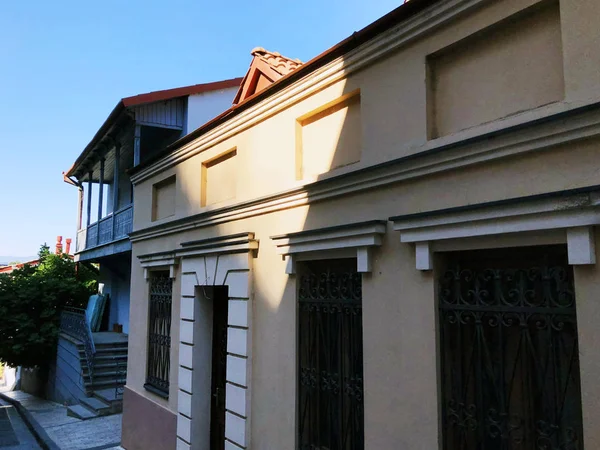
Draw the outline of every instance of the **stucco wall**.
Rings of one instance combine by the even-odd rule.
[[[517,113],[562,100],[564,95],[563,59],[559,4],[555,1],[540,7],[530,8],[525,12],[500,23],[479,34],[468,37],[456,44],[428,58],[429,80],[428,105],[431,111],[430,126],[432,137],[442,136]]]
[[[544,152],[545,170],[539,173],[540,155],[536,154],[490,165],[484,165],[371,192],[208,228],[199,229],[134,244],[134,255],[176,249],[182,242],[250,231],[255,232],[260,242],[258,257],[253,260],[254,276],[254,307],[252,389],[252,448],[294,448],[296,421],[296,277],[285,275],[285,265],[269,237],[278,234],[374,219],[385,219],[392,215],[470,204],[589,185],[596,171],[594,163],[600,141],[591,141],[567,148],[555,148]],[[366,449],[393,448],[400,441],[407,448],[435,448],[438,438],[438,411],[435,318],[434,274],[415,270],[414,246],[400,243],[398,234],[389,227],[382,247],[374,251],[373,273],[363,276],[363,310]],[[133,388],[143,385],[143,372],[138,368],[145,367],[145,324],[141,320],[136,324],[143,335],[130,337],[130,352],[134,353],[128,383]],[[135,288],[146,283],[139,268],[135,275],[132,313],[141,318],[147,303],[145,288]],[[590,401],[587,407],[595,411],[594,403]],[[567,161],[564,154],[568,151],[571,158]]]
[[[238,88],[230,88],[217,91],[213,91],[195,95],[188,96],[188,104],[186,128],[186,133],[189,133],[231,107],[233,100]]]
[[[218,204],[219,207],[289,189],[318,179],[310,176],[298,181],[296,175],[296,119],[356,89],[360,89],[361,143],[361,161],[331,171],[318,177],[322,179],[427,150],[437,145],[456,141],[534,119],[578,105],[571,99],[576,95],[581,97],[582,84],[590,86],[589,81],[582,77],[593,76],[588,72],[583,72],[582,63],[568,64],[569,60],[564,60],[565,100],[503,117],[501,111],[491,111],[492,116],[501,115],[499,119],[436,139],[428,140],[428,114],[427,77],[427,57],[493,25],[497,22],[518,13],[522,9],[540,3],[532,0],[508,0],[496,2],[446,26],[383,60],[291,106],[280,113],[215,145],[202,153],[162,173],[160,177],[140,183],[136,186],[135,230],[150,225],[151,198],[149,194],[155,181],[177,173],[177,206],[175,214],[165,222],[215,208],[201,206],[201,179],[202,163],[237,147],[236,165],[240,169],[235,172],[236,198]],[[584,15],[592,13],[593,5],[577,6],[571,1],[563,0],[560,5],[561,34],[565,55],[578,49],[590,53],[589,59],[599,52],[590,50],[588,46],[589,38],[580,42],[584,49],[579,49],[573,29],[587,26],[588,20]],[[502,103],[512,90],[509,82],[489,93],[485,103],[489,108]],[[350,150],[339,146],[330,150],[329,156],[324,157],[322,152],[313,153],[320,159],[343,160],[341,154]],[[589,102],[600,98],[594,87],[588,87],[585,100]],[[600,28],[590,26],[585,33],[600,39]],[[545,71],[544,67],[533,68],[532,77],[545,75],[534,70]],[[322,166],[322,160],[306,163]],[[600,14],[600,4],[596,4],[595,14]]]
[[[171,335],[174,337],[171,342],[169,382],[169,396],[167,400],[144,389],[146,379],[148,335],[149,293],[148,282],[144,277],[144,272],[137,260],[137,256],[144,253],[139,247],[133,250],[132,264],[130,317],[135,319],[130,321],[130,331],[128,343],[128,358],[127,387],[139,395],[144,396],[163,407],[176,412],[177,404],[178,383],[177,374],[178,370],[179,348],[175,337],[179,335],[179,324],[180,304],[178,300],[180,291],[180,273],[176,272],[173,284],[173,293]]]
[[[126,387],[124,391],[124,400],[123,427],[121,445],[128,450],[176,450],[176,440],[175,436],[176,426],[176,416],[172,412],[165,408],[152,402]]]
[[[161,235],[159,230],[154,238],[133,241],[131,316],[136,318],[130,336],[129,388],[175,411],[174,390],[166,402],[143,391],[146,358],[147,288],[137,255],[175,250],[182,242],[253,231],[260,243],[257,257],[253,261],[253,296],[251,408],[251,443],[253,449],[294,448],[296,433],[296,277],[285,275],[285,264],[269,237],[274,235],[438,209],[596,185],[599,138],[552,144],[539,150],[447,171],[298,207],[291,200],[286,209],[241,217],[221,224]],[[572,0],[560,0],[560,14],[566,100],[484,124],[437,139],[428,140],[427,57],[537,2],[533,0],[507,0],[488,4],[439,29],[373,65],[294,104],[278,114],[216,144],[201,153],[135,186],[135,231],[150,226],[152,184],[171,175],[177,176],[177,205],[174,217],[151,224],[167,226],[171,221],[304,185],[308,180],[296,180],[296,119],[342,96],[360,88],[361,161],[319,176],[319,180],[429,149],[435,145],[457,141],[580,105],[576,101],[598,101],[600,94],[587,78],[597,77],[588,61],[600,60],[600,46],[592,47],[600,32],[587,17],[591,14],[600,15],[600,3]],[[438,373],[436,355],[435,274],[416,271],[413,246],[399,243],[399,236],[389,225],[382,247],[373,251],[373,273],[363,276],[363,324],[365,411],[365,440],[367,449],[438,449],[439,436]],[[575,269],[581,345],[586,448],[599,445],[600,413],[596,401],[600,393],[594,381],[600,374],[600,364],[594,357],[584,361],[598,339],[593,301],[599,278],[596,268]],[[236,197],[217,205],[201,207],[201,164],[235,147],[237,151],[234,174]],[[499,88],[489,99],[490,104],[507,93]],[[177,360],[172,354],[172,390],[176,385],[174,369]],[[574,62],[573,57],[588,53],[586,61]],[[172,336],[179,336],[176,327],[175,305]],[[585,31],[586,39],[576,39]]]

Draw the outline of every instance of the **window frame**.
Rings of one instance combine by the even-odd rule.
[[[171,333],[172,325],[173,299],[173,292],[174,282],[169,269],[160,269],[150,270],[148,274],[148,316],[146,342],[146,364],[144,388],[149,391],[165,399],[169,399],[172,337]],[[154,334],[160,342],[160,337],[168,339],[168,344],[160,343],[153,343],[151,330],[153,326],[152,319],[153,309],[153,295],[160,296],[169,297],[168,303],[164,314],[156,317],[158,320],[162,319],[165,323],[161,324],[157,322],[156,326],[161,327],[166,327],[165,332],[161,334],[157,333]],[[168,285],[168,293],[153,293],[153,282],[159,277],[163,278]],[[155,363],[151,364],[153,345],[159,347],[155,350],[160,353],[162,345],[162,357],[163,369],[156,369]],[[154,369],[167,377],[161,379],[155,374],[149,373]],[[167,385],[161,387],[160,382]],[[157,379],[158,383],[153,379]]]

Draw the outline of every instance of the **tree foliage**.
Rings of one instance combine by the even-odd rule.
[[[37,266],[27,265],[8,274],[0,274],[0,360],[10,366],[45,367],[55,356],[60,320],[60,313],[65,306],[85,308],[88,297],[97,291],[97,275],[94,270],[75,263],[68,255],[53,255],[45,244],[39,251],[39,262]]]

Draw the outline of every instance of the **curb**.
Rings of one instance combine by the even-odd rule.
[[[4,393],[0,393],[0,398],[13,406],[19,414],[40,445],[45,450],[61,450],[59,446],[51,439],[43,428],[26,408],[22,406],[20,402],[17,400],[5,395]]]

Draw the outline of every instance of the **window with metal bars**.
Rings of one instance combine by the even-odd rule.
[[[164,397],[168,397],[169,387],[171,332],[172,288],[172,281],[168,271],[152,271],[150,275],[149,304],[147,373],[145,388]]]
[[[315,261],[305,263],[300,271],[298,298],[298,368],[298,385],[299,449],[304,450],[364,450],[363,364],[362,329],[362,293],[361,276],[356,270],[356,260],[343,260]]]
[[[443,448],[447,450],[562,449],[583,450],[581,397],[576,310],[572,268],[568,264],[564,246],[536,248],[465,252],[447,255],[447,269],[439,280],[439,304],[442,399]]]

